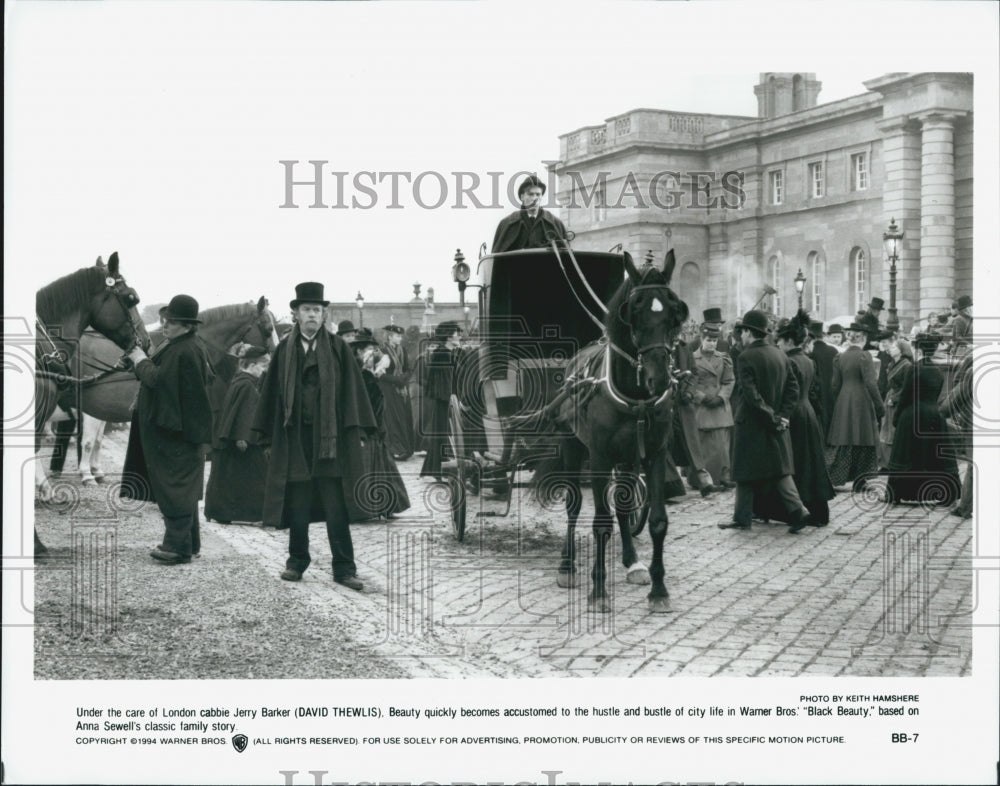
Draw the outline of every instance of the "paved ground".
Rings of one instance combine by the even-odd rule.
[[[336,619],[338,629],[350,631],[357,649],[412,676],[534,676],[962,675],[970,673],[973,588],[971,569],[972,521],[961,521],[942,510],[895,507],[843,492],[831,502],[832,525],[790,536],[785,525],[756,525],[751,532],[721,531],[715,525],[732,513],[733,491],[703,499],[693,492],[669,508],[670,526],[666,548],[667,583],[674,611],[663,616],[646,613],[645,587],[628,584],[618,560],[612,566],[613,613],[595,614],[585,609],[589,580],[589,502],[581,515],[581,587],[558,589],[554,577],[565,526],[562,509],[544,509],[517,491],[509,516],[477,518],[478,510],[501,511],[501,504],[470,499],[469,530],[464,543],[453,540],[443,489],[417,477],[419,457],[401,464],[413,508],[393,523],[355,524],[353,530],[359,573],[366,586],[360,595],[333,584],[329,569],[329,548],[322,525],[312,527],[313,565],[299,584],[280,583],[288,533],[247,525],[204,524],[202,560],[181,568],[195,577],[200,566],[247,560],[259,565],[264,580],[278,583],[284,598],[321,622]],[[148,507],[137,516],[152,546],[161,530],[157,511]],[[120,466],[124,434],[118,432],[107,450],[106,466]],[[647,532],[637,539],[640,559],[647,563],[652,549]]]

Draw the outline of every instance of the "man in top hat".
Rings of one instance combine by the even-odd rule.
[[[136,440],[131,433],[125,463],[122,496],[157,502],[164,519],[164,540],[149,554],[161,565],[187,564],[200,550],[200,532],[198,510],[204,479],[204,446],[212,441],[212,419],[208,391],[208,371],[203,350],[196,342],[199,306],[195,299],[187,295],[176,295],[163,312],[165,345],[150,358],[138,346],[128,353],[140,385],[133,427],[139,433]]]
[[[325,521],[332,554],[333,579],[338,583],[358,591],[364,587],[357,575],[349,523],[352,509],[358,515],[353,495],[366,471],[364,442],[377,432],[377,426],[354,353],[344,341],[324,328],[326,300],[322,283],[306,282],[296,286],[296,297],[290,303],[296,325],[279,343],[264,380],[254,426],[261,444],[270,447],[263,516],[264,525],[289,527],[289,555],[281,579],[298,582],[310,563],[308,528],[311,521]]]
[[[357,331],[351,320],[343,320],[338,323],[337,331],[337,335],[345,341],[350,341],[354,339]]]
[[[706,327],[714,329],[718,331],[716,347],[716,351],[728,354],[730,347],[729,342],[722,336],[721,331],[724,320],[722,317],[720,308],[710,308],[703,311],[703,321],[699,327],[699,333],[688,344],[689,349],[694,352],[701,347],[704,334],[704,330]]]
[[[957,313],[953,320],[953,353],[957,356],[961,356],[966,351],[973,337],[972,322],[972,297],[968,295],[963,295],[956,300]]]
[[[455,375],[461,341],[461,329],[456,321],[444,321],[435,328],[434,340],[438,345],[427,360],[423,382],[423,395],[428,404],[429,418],[427,440],[427,453],[420,472],[421,477],[429,476],[440,479],[443,454],[449,432],[449,404],[451,395],[455,392]]]
[[[534,175],[530,175],[521,184],[518,190],[518,197],[521,201],[521,208],[501,220],[497,227],[492,248],[493,253],[532,248],[542,248],[549,247],[551,240],[563,241],[567,240],[567,232],[561,220],[541,207],[541,201],[546,189],[546,184]]]
[[[378,376],[378,384],[383,394],[385,414],[386,443],[391,455],[397,460],[407,460],[415,451],[415,442],[412,417],[408,389],[409,376],[412,371],[412,365],[403,345],[404,329],[397,325],[391,324],[384,327],[386,341],[382,348],[383,353],[390,360],[385,372]]]
[[[816,414],[820,422],[824,439],[828,429],[834,402],[832,391],[833,371],[834,360],[839,354],[838,349],[824,340],[823,323],[818,321],[811,321],[809,331],[812,337],[811,356],[816,366],[817,380],[820,397],[820,407]],[[831,330],[836,327],[839,331],[840,326],[833,324]],[[842,340],[842,331],[840,335]]]
[[[884,308],[884,301],[882,298],[872,297],[865,313],[873,317],[877,326],[880,321],[880,316]]]
[[[798,398],[798,384],[784,352],[765,341],[768,328],[768,317],[763,311],[751,310],[737,324],[743,349],[738,358],[736,373],[740,381],[734,418],[733,477],[737,485],[733,520],[717,525],[722,529],[751,529],[754,495],[769,485],[775,488],[791,518],[790,533],[796,533],[813,522],[798,493],[792,477],[794,470],[791,441],[788,429],[791,415]]]

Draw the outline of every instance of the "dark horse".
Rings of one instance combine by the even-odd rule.
[[[100,258],[93,267],[81,269],[42,288],[36,294],[36,330],[35,415],[36,451],[47,421],[54,411],[58,398],[79,377],[78,366],[74,361],[79,340],[88,326],[111,339],[118,348],[125,351],[137,345],[148,348],[149,338],[136,310],[139,298],[135,290],[128,286],[119,272],[119,259],[116,251],[105,266]],[[44,481],[38,489],[43,501],[52,495]],[[46,550],[35,533],[35,554],[44,554]]]
[[[676,260],[670,250],[662,270],[649,265],[638,271],[627,252],[624,257],[628,276],[608,305],[604,338],[584,348],[569,364],[564,391],[568,393],[554,414],[555,425],[562,435],[557,456],[539,465],[532,483],[544,493],[547,481],[558,477],[568,491],[565,502],[568,519],[568,529],[558,576],[560,587],[575,584],[575,525],[581,509],[580,473],[588,452],[595,509],[593,528],[596,545],[588,607],[604,613],[612,608],[606,589],[605,551],[614,528],[608,492],[612,489],[622,542],[622,558],[630,583],[652,583],[648,598],[650,612],[670,612],[669,597],[664,582],[663,547],[668,525],[664,495],[667,441],[675,388],[670,349],[688,315],[688,307],[668,288]],[[639,470],[645,473],[653,554],[648,580],[638,561],[627,520],[630,506],[635,513]],[[612,484],[615,471],[623,474]]]

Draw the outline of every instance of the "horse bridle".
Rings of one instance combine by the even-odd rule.
[[[137,346],[142,346],[142,340],[139,331],[139,325],[138,320],[133,318],[132,309],[140,302],[138,296],[128,287],[122,276],[107,276],[105,291],[98,313],[103,310],[107,302],[112,296],[121,308],[132,332],[132,344],[124,350],[127,352]]]
[[[650,267],[642,272],[640,282],[631,289],[626,300],[622,305],[616,317],[630,328],[630,336],[632,343],[637,347],[635,358],[612,343],[611,348],[631,363],[636,370],[637,384],[641,384],[641,380],[644,364],[643,355],[661,348],[666,351],[668,362],[668,375],[673,383],[673,360],[670,341],[665,340],[640,346],[637,334],[632,325],[631,314],[636,294],[644,290],[661,290],[668,296],[670,291],[668,284],[643,284],[647,276],[654,268]],[[669,297],[664,296],[664,300],[668,301]]]

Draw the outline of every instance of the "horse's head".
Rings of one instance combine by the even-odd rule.
[[[642,381],[651,395],[662,395],[670,385],[670,349],[688,315],[688,306],[668,287],[675,265],[673,250],[667,253],[662,270],[650,265],[638,270],[628,252],[624,254],[625,267],[629,277],[615,315],[620,328],[627,328],[642,374]]]
[[[96,266],[104,275],[104,287],[99,291],[94,293],[90,301],[89,318],[89,326],[105,335],[121,348],[127,350],[139,344],[144,350],[149,348],[150,340],[136,308],[140,300],[136,291],[127,285],[119,270],[119,260],[117,252],[111,255],[107,267],[99,257]]]

